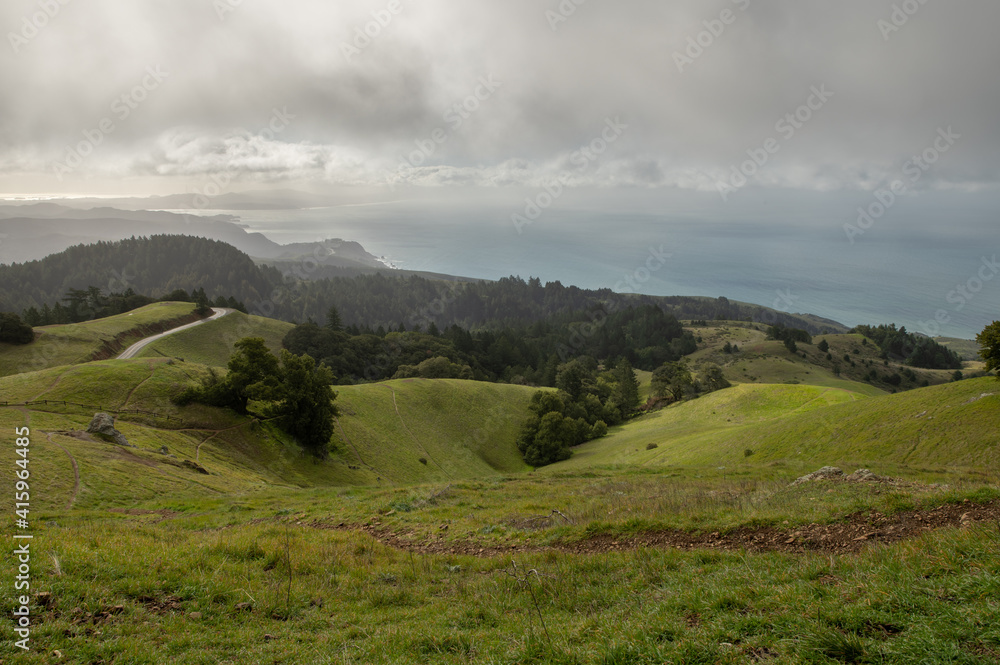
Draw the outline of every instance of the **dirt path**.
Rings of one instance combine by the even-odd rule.
[[[360,464],[368,469],[372,472],[375,473],[380,481],[382,480],[381,474],[371,465],[364,461],[363,457],[361,456],[360,452],[347,435],[340,422],[339,418],[334,417],[334,420],[343,438],[354,452]]]
[[[390,386],[386,385],[385,387],[389,389],[392,394],[393,404],[396,414],[400,421],[400,422],[404,429],[411,437],[417,445],[425,454],[427,459],[432,462],[449,478],[453,478],[453,476],[444,469],[430,454],[408,427],[402,417],[398,406],[394,389]]]
[[[211,430],[212,433],[196,445],[196,463],[200,463],[200,449],[206,442],[214,438],[223,432],[225,432],[240,428],[247,423],[240,423],[240,424],[227,428],[219,430]],[[179,430],[182,431],[207,431],[205,430]]]
[[[70,509],[76,500],[80,486],[80,477],[79,468],[74,456],[69,451],[69,450],[57,442],[53,440],[51,432],[44,432],[49,442],[63,451],[69,457],[74,474],[74,485],[72,494],[65,507],[66,510]]]
[[[875,512],[858,513],[847,517],[843,522],[823,525],[815,524],[793,528],[743,528],[724,533],[699,533],[676,530],[650,532],[626,536],[601,535],[575,542],[562,542],[549,546],[483,544],[471,540],[447,541],[440,536],[421,540],[410,540],[379,524],[354,525],[313,522],[310,526],[315,528],[364,532],[384,545],[398,550],[422,554],[453,554],[483,557],[507,555],[517,552],[533,552],[558,551],[577,554],[597,554],[646,548],[764,552],[845,554],[858,552],[877,544],[887,544],[915,538],[934,530],[949,527],[969,527],[977,524],[992,523],[1000,525],[1000,500],[985,504],[951,504],[927,511],[910,511],[888,516]]]
[[[124,409],[134,394],[141,386],[155,375],[155,368],[150,362],[148,366],[150,370],[150,374],[131,389],[119,408],[120,409]]]
[[[54,379],[50,385],[45,388],[42,392],[26,401],[36,401],[41,399],[46,394],[53,390],[65,376],[76,368],[76,365],[70,367],[65,371],[61,373]]]

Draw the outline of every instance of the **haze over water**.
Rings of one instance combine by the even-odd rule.
[[[895,323],[915,332],[971,339],[1000,314],[1000,277],[983,264],[999,252],[978,233],[956,233],[953,225],[921,223],[940,214],[925,200],[913,200],[850,244],[842,228],[852,209],[837,205],[827,218],[763,220],[757,200],[748,202],[747,219],[699,217],[637,210],[616,213],[600,209],[551,209],[519,234],[510,219],[518,208],[494,203],[472,207],[430,206],[410,202],[288,211],[231,211],[249,228],[282,243],[337,237],[360,242],[370,253],[385,257],[399,268],[492,279],[516,275],[593,289],[604,288],[655,295],[723,296],[787,311],[816,314],[849,325]],[[651,253],[671,255],[662,269],[647,274],[645,268]],[[965,228],[989,227],[991,217],[987,214],[963,218]],[[937,329],[927,324],[942,313],[948,320]],[[947,209],[947,198],[934,201]]]

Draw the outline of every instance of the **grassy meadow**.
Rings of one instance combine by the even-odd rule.
[[[176,303],[167,302],[153,304],[125,314],[74,324],[46,326],[35,329],[42,334],[28,347],[17,346],[0,343],[0,377],[59,366],[86,362],[106,343],[125,333],[130,333],[121,339],[122,349],[148,335],[140,331],[142,327],[167,322],[191,315],[195,306],[190,303]]]
[[[720,362],[735,386],[637,418],[576,449],[570,460],[536,470],[524,465],[514,443],[534,389],[456,380],[404,380],[338,388],[334,451],[328,460],[314,460],[269,423],[202,406],[176,407],[169,397],[223,363],[233,340],[248,328],[278,346],[286,325],[234,314],[154,344],[142,358],[56,366],[0,378],[0,401],[49,403],[0,407],[0,435],[13,442],[15,426],[31,426],[32,651],[23,653],[9,637],[0,643],[1,662],[142,664],[167,663],[429,663],[641,665],[657,663],[997,663],[1000,659],[1000,476],[996,462],[1000,432],[1000,384],[993,378],[972,379],[895,394],[829,371],[806,344],[796,357],[750,328],[726,325],[698,329],[704,343],[692,363]],[[122,412],[116,425],[135,447],[121,448],[82,434],[94,411],[61,402],[78,402]],[[884,477],[877,482],[826,481],[793,485],[795,478],[831,463],[851,472],[863,466]],[[829,343],[867,369],[866,345],[850,336],[829,336]],[[11,590],[16,570],[9,559],[0,569],[0,584]],[[739,340],[740,356],[720,354],[726,340]],[[13,473],[0,479],[0,493],[13,496]],[[648,395],[650,374],[639,373],[642,393]],[[836,543],[807,535],[820,532],[841,538]]]

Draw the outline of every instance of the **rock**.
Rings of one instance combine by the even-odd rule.
[[[124,447],[134,447],[128,441],[125,436],[114,427],[115,421],[114,417],[106,413],[98,412],[93,418],[87,428],[86,432],[93,434],[106,441],[111,442]]]
[[[205,475],[210,475],[208,471],[198,464],[190,460],[184,460],[180,463],[183,467],[191,469]]]
[[[868,469],[858,469],[853,473],[845,477],[844,480],[851,482],[879,482],[885,480]]]
[[[159,453],[165,455],[169,455],[169,451],[168,446],[164,445],[159,449]]]
[[[844,473],[840,468],[828,466],[826,466],[817,471],[801,477],[794,481],[791,485],[796,485],[808,482],[823,480],[829,480],[842,477]]]

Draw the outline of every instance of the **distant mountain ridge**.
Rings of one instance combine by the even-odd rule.
[[[274,260],[275,265],[256,264],[246,253],[226,243],[193,236],[159,235],[75,246],[41,260],[0,266],[0,311],[21,312],[31,307],[55,306],[69,290],[96,287],[108,293],[128,290],[156,298],[177,289],[205,289],[210,299],[233,296],[247,305],[251,313],[291,321],[325,321],[330,306],[337,306],[345,325],[389,329],[437,326],[441,330],[453,325],[472,330],[516,327],[554,320],[596,325],[611,313],[651,304],[680,319],[752,320],[769,325],[778,323],[816,333],[847,331],[846,327],[834,321],[808,315],[791,314],[724,298],[664,297],[619,293],[608,289],[593,291],[551,282],[513,277],[493,281],[427,276],[386,269],[344,270],[344,275],[324,277],[323,265],[307,252],[296,259]],[[342,256],[356,247],[340,240],[333,257]],[[289,246],[280,251],[292,254],[307,250],[310,246]]]
[[[386,268],[378,258],[369,253],[358,243],[335,238],[313,243],[277,244],[262,234],[248,231],[235,215],[202,216],[161,211],[132,211],[106,207],[79,209],[48,202],[29,205],[0,206],[0,264],[37,260],[79,244],[121,240],[135,236],[172,235],[186,235],[225,242],[254,258],[284,260],[312,257],[323,265],[346,268]]]

